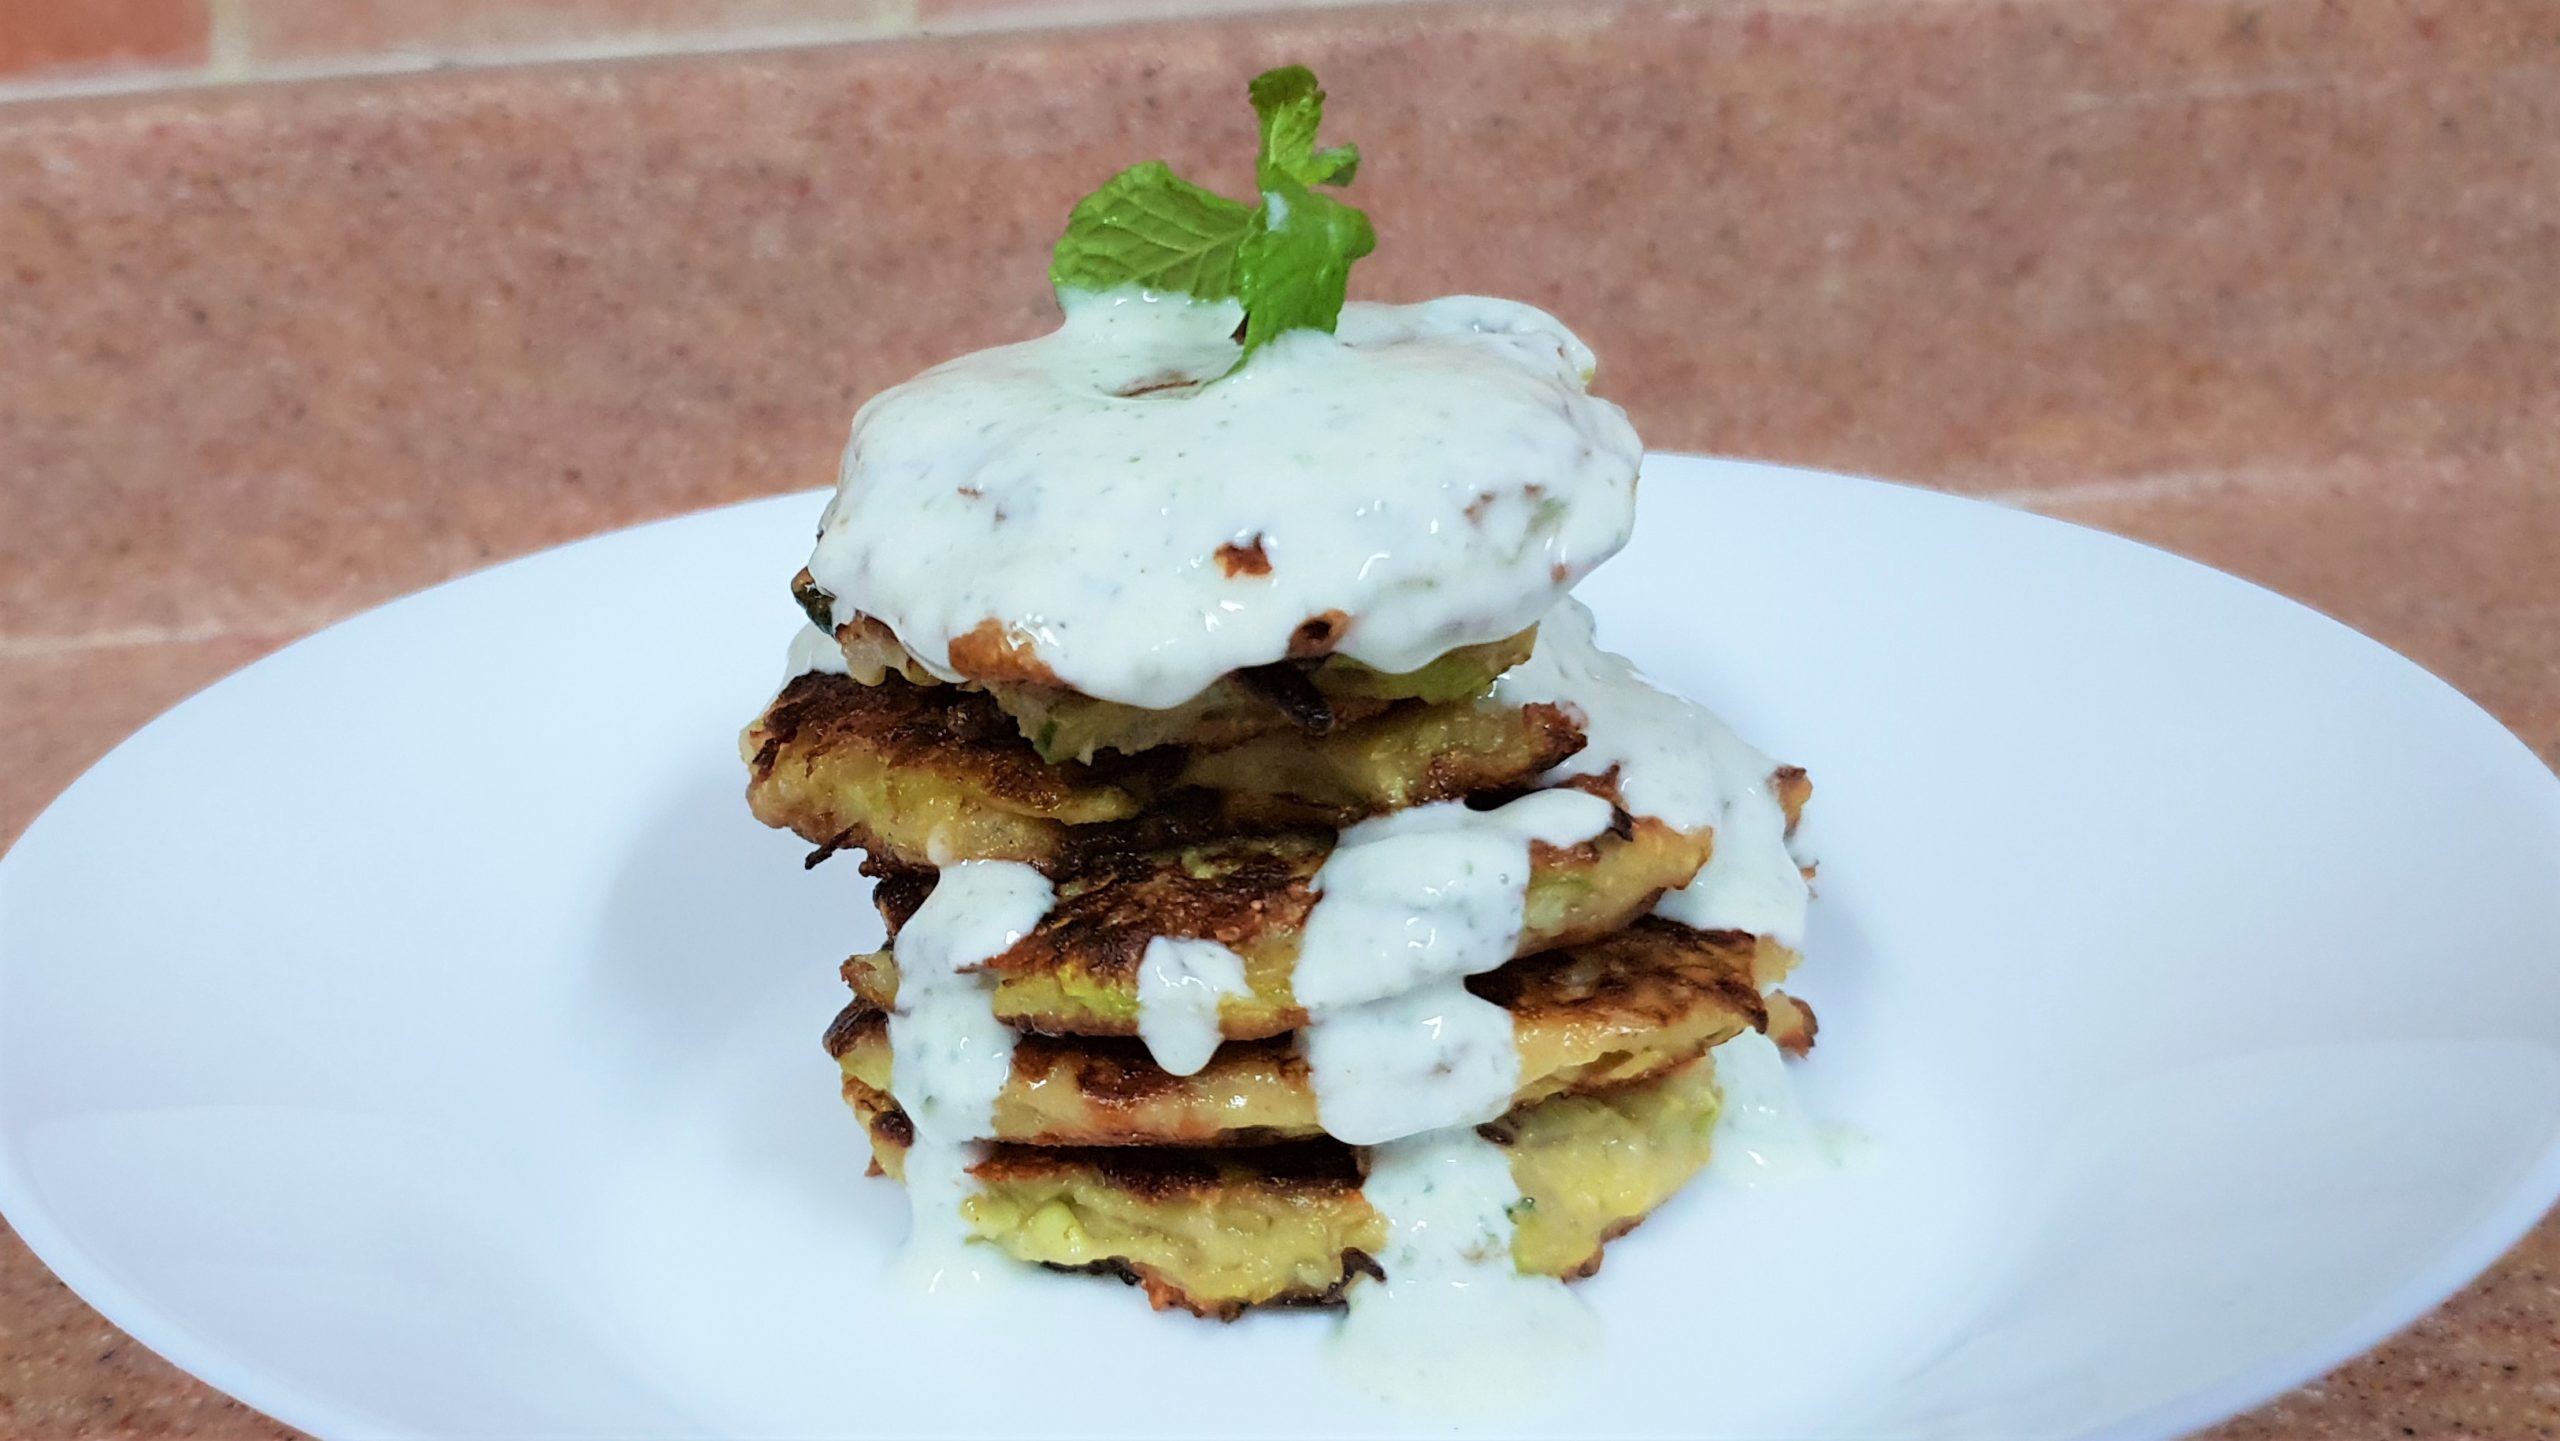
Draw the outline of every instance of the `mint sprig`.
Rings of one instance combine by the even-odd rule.
[[[1184,181],[1160,160],[1129,167],[1079,202],[1053,252],[1052,280],[1060,289],[1096,291],[1135,286],[1211,300],[1238,299],[1246,312],[1240,365],[1278,335],[1294,329],[1334,330],[1344,303],[1350,264],[1374,250],[1375,235],[1364,213],[1312,187],[1348,185],[1356,174],[1360,155],[1353,144],[1317,149],[1325,96],[1313,74],[1303,66],[1288,66],[1258,75],[1247,89],[1261,129],[1255,176],[1262,203],[1246,205]]]

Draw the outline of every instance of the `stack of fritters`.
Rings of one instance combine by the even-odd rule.
[[[1799,1052],[1812,1041],[1811,1013],[1773,989],[1795,957],[1777,942],[1736,931],[1697,931],[1651,914],[1657,899],[1699,874],[1716,837],[1624,810],[1613,771],[1565,778],[1587,738],[1573,705],[1498,701],[1496,678],[1531,655],[1535,631],[1453,652],[1401,676],[1326,655],[1235,672],[1181,708],[1151,711],[1092,699],[1033,678],[944,683],[914,660],[885,627],[858,616],[832,630],[845,667],[797,675],[743,737],[755,814],[817,846],[811,864],[844,848],[864,851],[891,947],[844,963],[853,998],[825,1035],[882,1170],[898,1175],[914,1129],[897,1099],[889,1020],[900,989],[895,937],[953,863],[1019,861],[1049,876],[1056,898],[1035,929],[988,962],[996,1017],[1019,1034],[965,1216],[975,1236],[1024,1261],[1113,1272],[1142,1283],[1156,1303],[1226,1317],[1257,1303],[1333,1300],[1383,1246],[1385,1221],[1360,1195],[1365,1153],[1327,1137],[1296,1032],[1309,1021],[1290,984],[1322,866],[1345,825],[1435,801],[1490,806],[1552,784],[1589,791],[1617,806],[1610,828],[1577,846],[1532,845],[1516,959],[1465,981],[1468,991],[1509,1011],[1520,1065],[1511,1111],[1479,1129],[1504,1149],[1520,1189],[1512,1256],[1522,1273],[1578,1276],[1598,1267],[1603,1242],[1631,1228],[1705,1164],[1718,1105],[1708,1051],[1748,1029]],[[1219,1003],[1215,1054],[1189,1075],[1160,1067],[1141,1035],[1140,972],[1157,938],[1212,939],[1242,959],[1244,989]],[[1791,823],[1810,790],[1800,771],[1770,777]],[[803,602],[822,624],[835,618],[803,578]]]

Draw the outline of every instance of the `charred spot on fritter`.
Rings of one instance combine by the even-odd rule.
[[[1310,881],[1332,847],[1331,837],[1303,834],[1203,844],[1174,851],[1098,857],[1059,879],[1052,909],[1031,934],[989,964],[1001,971],[1031,973],[1066,961],[1105,983],[1133,984],[1148,945],[1158,937],[1207,938],[1235,948],[1260,935],[1301,926],[1314,901]]]
[[[1263,543],[1263,536],[1258,533],[1242,544],[1232,541],[1221,544],[1215,554],[1223,572],[1228,578],[1265,576],[1271,573],[1272,565]]]
[[[1341,610],[1331,609],[1307,618],[1292,633],[1288,650],[1291,659],[1309,659],[1331,654],[1338,646],[1349,627],[1351,617]]]
[[[851,828],[829,838],[811,851],[802,861],[804,870],[812,870],[840,851],[856,844],[857,832]]]
[[[857,998],[842,1009],[826,1029],[823,1042],[829,1057],[840,1059],[857,1046],[885,1036],[887,1029],[887,1015],[868,1001]]]
[[[903,1110],[892,1105],[879,1111],[872,1117],[872,1128],[884,1143],[898,1149],[904,1149],[913,1146],[915,1135],[912,1122]]]
[[[1787,834],[1792,835],[1813,792],[1813,787],[1808,774],[1803,768],[1791,765],[1781,765],[1773,772],[1771,780],[1787,820]]]
[[[1605,1014],[1618,1023],[1665,1028],[1711,1004],[1741,1015],[1762,1030],[1769,1020],[1765,1000],[1750,981],[1757,939],[1740,932],[1699,932],[1660,918],[1645,917],[1613,935],[1527,959],[1465,980],[1468,990],[1512,1013],[1516,1025],[1533,1025],[1543,1017],[1577,1012]]]
[[[1818,1017],[1809,1005],[1785,992],[1777,991],[1768,996],[1768,1022],[1765,1028],[1770,1039],[1789,1055],[1801,1057],[1809,1052],[1815,1044],[1819,1029]]]
[[[1303,666],[1285,661],[1235,671],[1236,682],[1250,693],[1271,705],[1306,735],[1322,736],[1331,733],[1337,721],[1332,705]]]
[[[933,869],[906,866],[872,855],[865,858],[860,867],[862,873],[874,879],[873,901],[883,918],[889,934],[894,938],[931,894],[938,881],[938,875]]]
[[[1064,683],[1043,659],[1032,641],[991,616],[950,640],[947,651],[951,669],[973,680],[1026,683],[1064,689]]]

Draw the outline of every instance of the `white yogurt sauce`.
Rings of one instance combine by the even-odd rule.
[[[1507,1109],[1518,1084],[1518,1060],[1509,1013],[1465,990],[1462,980],[1508,961],[1519,944],[1532,841],[1570,847],[1599,835],[1613,819],[1609,802],[1577,790],[1535,792],[1492,811],[1475,811],[1458,802],[1435,803],[1365,821],[1346,830],[1312,882],[1319,899],[1307,919],[1291,985],[1311,1019],[1300,1035],[1325,1131],[1351,1144],[1373,1144],[1445,1126],[1486,1122]]]
[[[841,648],[833,636],[811,624],[804,624],[789,646],[785,683],[806,674],[816,673],[847,674],[849,669]]]
[[[1590,611],[1568,599],[1543,619],[1531,659],[1499,679],[1495,697],[1504,704],[1556,703],[1581,716],[1587,746],[1548,774],[1547,782],[1617,770],[1619,794],[1630,812],[1686,829],[1712,825],[1716,838],[1711,860],[1689,886],[1664,896],[1657,913],[1702,930],[1743,930],[1801,950],[1809,890],[1787,846],[1785,812],[1771,779],[1776,762],[1749,745],[1708,709],[1652,686],[1626,659],[1596,647]]]
[[[1710,1163],[1718,1177],[1747,1187],[1843,1169],[1865,1146],[1864,1138],[1849,1130],[1816,1122],[1799,1102],[1781,1050],[1764,1034],[1748,1030],[1713,1049],[1712,1056],[1721,1103]]]
[[[1377,1259],[1387,1278],[1351,1287],[1349,1314],[1335,1335],[1331,1359],[1366,1389],[1394,1401],[1480,1413],[1498,1410],[1550,1387],[1558,1373],[1593,1352],[1598,1334],[1596,1318],[1557,1278],[1519,1275],[1510,1252],[1514,1228],[1510,1212],[1522,1199],[1504,1152],[1467,1125],[1409,1137],[1371,1150],[1363,1195],[1387,1220],[1390,1238]]]
[[[1223,996],[1250,996],[1242,957],[1216,940],[1160,937],[1151,938],[1142,957],[1138,976],[1139,1032],[1157,1066],[1172,1075],[1189,1076],[1203,1069],[1222,1040],[1219,1006]]]
[[[1328,1134],[1355,1144],[1374,1144],[1437,1127],[1486,1122],[1506,1111],[1519,1084],[1519,1061],[1510,1012],[1467,991],[1460,980],[1449,979],[1338,1012],[1317,1014],[1299,1037],[1316,1092],[1319,1122]]]
[[[960,1208],[975,1187],[967,1171],[994,1130],[994,1104],[1011,1073],[1014,1035],[993,1013],[994,977],[979,968],[1034,928],[1054,900],[1051,883],[1036,870],[1016,862],[973,861],[944,868],[934,890],[902,929],[894,945],[900,984],[889,1022],[893,1058],[891,1090],[915,1131],[903,1168],[913,1218],[906,1265],[923,1284],[934,1288],[975,1269],[963,1247],[970,1234]]]
[[[1090,696],[1158,709],[1179,705],[1229,671],[1282,659],[1303,622],[1335,610],[1351,619],[1339,651],[1385,671],[1412,671],[1451,649],[1523,630],[1628,539],[1641,445],[1619,408],[1586,392],[1591,353],[1553,317],[1515,302],[1457,296],[1410,306],[1346,305],[1336,332],[1288,331],[1230,377],[1239,307],[1129,291],[1064,296],[1065,324],[1049,336],[962,356],[874,397],[857,416],[809,570],[840,608],[881,618],[927,666],[951,675],[950,642],[989,621],[1071,687]],[[1221,547],[1258,552],[1267,573],[1221,564]]]

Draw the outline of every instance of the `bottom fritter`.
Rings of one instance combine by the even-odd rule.
[[[1206,1150],[995,1145],[973,1172],[981,1188],[964,1206],[974,1236],[1025,1262],[1120,1274],[1143,1285],[1154,1304],[1230,1320],[1253,1305],[1334,1302],[1386,1243],[1386,1222],[1361,1194],[1362,1152],[1328,1139],[1271,1146]],[[1521,1273],[1578,1278],[1599,1269],[1604,1243],[1632,1229],[1706,1165],[1720,1105],[1709,1057],[1662,1075],[1610,1091],[1556,1097],[1518,1108],[1479,1130],[1504,1150],[1523,1198],[1514,1211],[1513,1261]],[[899,1175],[913,1130],[891,1096],[848,1077],[844,1094],[868,1129],[880,1168]]]

